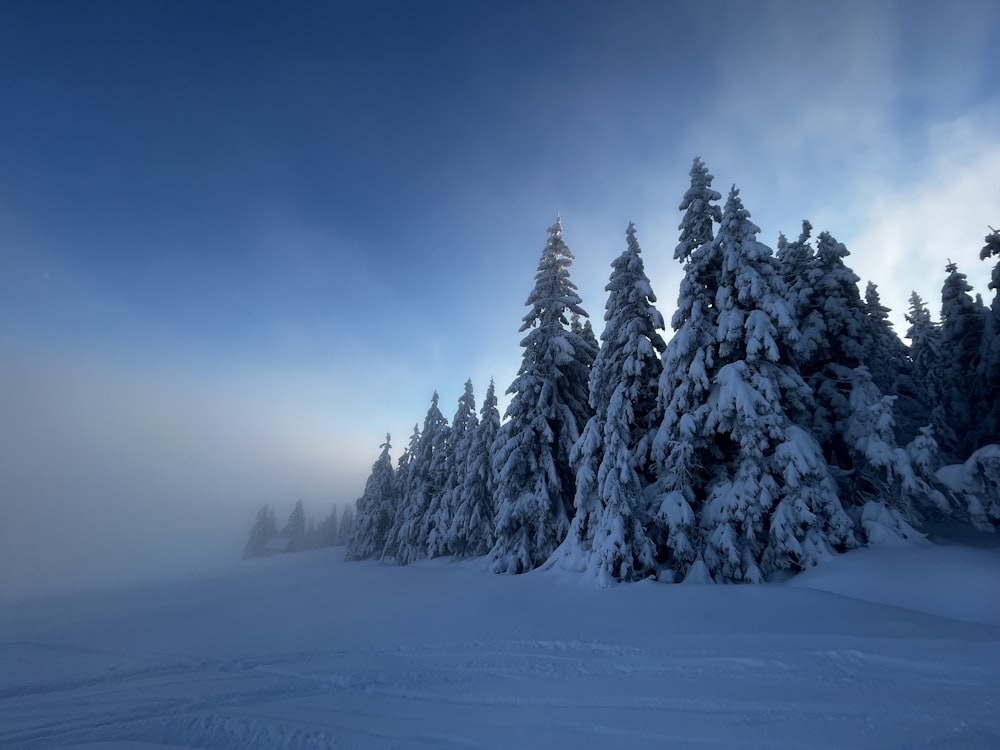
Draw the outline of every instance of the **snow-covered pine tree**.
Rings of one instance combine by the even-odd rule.
[[[977,375],[977,401],[983,405],[980,420],[982,432],[980,443],[1000,444],[1000,230],[991,229],[990,233],[985,238],[985,244],[979,254],[982,261],[997,256],[997,261],[992,271],[989,287],[994,292],[991,305],[985,320],[982,343],[980,349],[980,363]]]
[[[708,468],[707,498],[700,518],[704,539],[703,560],[709,574],[717,581],[758,582],[774,570],[804,568],[854,544],[851,521],[842,508],[817,441],[789,415],[805,415],[811,393],[796,369],[793,349],[799,335],[772,250],[755,239],[759,229],[752,223],[735,187],[729,194],[716,240],[722,263],[716,302],[719,311],[716,335],[718,350],[713,389],[706,402],[705,433],[714,437],[715,466],[708,455],[702,464]]]
[[[883,305],[876,284],[870,281],[866,285],[864,297],[864,308],[870,329],[868,337],[873,343],[872,349],[866,358],[866,365],[869,369],[873,380],[885,394],[895,394],[899,392],[899,382],[901,378],[908,378],[910,367],[906,347],[896,334],[889,316],[891,310]]]
[[[418,452],[421,438],[420,428],[419,424],[415,424],[407,446],[400,457],[393,475],[394,499],[394,506],[390,515],[391,523],[382,548],[380,558],[386,562],[394,562],[398,559],[401,540],[401,528],[406,518],[410,499],[407,494],[408,490],[408,482],[413,461]]]
[[[471,379],[466,381],[451,427],[445,477],[442,490],[432,501],[425,518],[425,534],[427,541],[427,556],[433,558],[454,552],[452,545],[452,525],[455,513],[460,503],[461,490],[467,469],[468,457],[477,422],[473,385]]]
[[[337,546],[340,533],[338,517],[338,508],[334,506],[326,518],[320,524],[317,532],[318,536],[317,545],[324,548]]]
[[[563,239],[561,221],[557,218],[540,258],[534,287],[526,303],[529,309],[520,330],[529,332],[521,342],[523,359],[516,378],[506,392],[513,395],[494,452],[494,466],[497,473],[497,514],[496,541],[491,552],[493,571],[500,573],[521,573],[541,565],[564,538],[572,515],[575,481],[568,457],[581,429],[575,410],[580,385],[575,376],[579,369],[580,353],[587,345],[582,336],[571,329],[568,314],[587,315],[568,272],[574,258]]]
[[[803,220],[801,233],[796,241],[789,243],[783,235],[779,235],[778,248],[775,254],[786,289],[785,297],[791,306],[800,334],[795,350],[800,360],[807,360],[815,355],[826,335],[826,325],[823,312],[814,304],[815,288],[821,274],[811,240],[812,226],[808,220]]]
[[[675,249],[674,258],[685,263],[694,251],[714,238],[714,225],[721,222],[722,212],[717,203],[721,198],[721,194],[712,188],[713,177],[700,157],[695,156],[690,172],[690,188],[685,192],[678,210],[685,212],[679,228],[680,232],[679,242]]]
[[[334,546],[345,546],[347,545],[353,531],[355,519],[355,514],[352,506],[348,505],[344,507],[340,520],[337,539]]]
[[[427,412],[416,449],[410,460],[402,494],[403,502],[400,509],[401,521],[398,527],[394,529],[395,537],[390,540],[391,558],[393,562],[404,565],[427,556],[427,535],[434,521],[427,515],[433,502],[438,498],[444,487],[449,451],[449,426],[439,407],[439,396],[435,390]]]
[[[912,367],[906,346],[896,334],[889,316],[891,310],[882,304],[877,285],[870,281],[866,285],[864,304],[874,344],[872,351],[866,358],[866,366],[870,372],[873,380],[883,393],[897,396],[893,406],[895,418],[897,442],[903,446],[922,435],[922,429],[929,424],[929,408],[921,400],[921,394],[912,377]]]
[[[959,272],[956,264],[950,262],[945,269],[948,274],[942,289],[940,342],[943,365],[940,375],[942,384],[941,401],[950,427],[958,439],[956,447],[959,459],[964,460],[978,447],[981,434],[980,417],[986,406],[977,402],[976,396],[982,394],[975,381],[980,368],[980,355],[987,314],[987,309],[968,294],[972,289],[964,273]]]
[[[991,273],[991,281],[987,288],[994,290],[994,309],[1000,297],[1000,229],[994,229],[990,226],[990,231],[984,239],[984,245],[980,252],[980,260],[987,260],[994,256],[999,257]]]
[[[818,237],[816,249],[809,272],[811,291],[805,308],[807,325],[811,332],[809,342],[803,347],[798,341],[793,346],[800,372],[815,395],[815,410],[801,416],[821,445],[825,458],[842,467],[848,465],[850,460],[840,438],[850,387],[850,372],[865,362],[868,350],[873,347],[872,331],[857,284],[860,279],[844,262],[850,251],[827,232],[822,232]],[[822,320],[822,328],[807,322],[818,318]]]
[[[450,546],[458,557],[475,557],[487,554],[495,543],[494,527],[495,523],[494,495],[496,483],[492,462],[494,445],[500,430],[501,421],[497,405],[494,382],[491,380],[484,399],[478,424],[469,434],[469,444],[466,455],[465,471],[458,495],[458,501],[452,521]]]
[[[307,548],[306,527],[306,521],[303,504],[302,500],[298,500],[290,514],[285,526],[280,533],[280,536],[288,540],[288,552],[294,552],[301,551]]]
[[[663,318],[654,305],[656,299],[645,271],[633,223],[626,231],[627,248],[612,264],[612,272],[605,290],[608,294],[602,343],[591,370],[589,401],[594,412],[570,456],[577,471],[576,512],[567,537],[553,557],[587,571],[603,583],[639,579],[655,570],[655,547],[646,530],[650,515],[645,492],[652,478],[651,444],[660,421],[657,412],[658,385],[662,369],[661,356],[666,346],[659,332],[664,328]]]
[[[908,349],[913,382],[920,402],[926,406],[928,413],[925,421],[930,424],[942,460],[954,460],[957,454],[957,438],[951,428],[941,403],[943,388],[942,376],[943,360],[941,351],[940,328],[933,320],[929,310],[920,296],[914,291],[909,298],[909,308],[905,318],[910,325],[905,335],[910,342]]]
[[[376,558],[381,554],[386,542],[393,523],[393,516],[396,506],[396,483],[390,455],[391,447],[390,437],[387,433],[385,442],[380,446],[381,452],[373,465],[362,495],[356,502],[356,522],[351,524],[346,523],[350,507],[346,509],[340,524],[341,535],[350,534],[346,538],[347,549],[346,560],[360,560]]]
[[[667,344],[662,359],[663,366],[658,393],[658,408],[663,417],[652,446],[657,478],[653,491],[657,555],[662,567],[661,576],[667,580],[677,580],[686,576],[700,549],[696,513],[703,498],[707,467],[700,462],[711,455],[713,442],[704,432],[705,404],[712,386],[710,373],[714,372],[717,344],[715,338],[718,316],[715,298],[721,271],[721,252],[714,240],[713,225],[721,220],[721,210],[712,202],[720,199],[720,194],[711,188],[712,176],[697,156],[691,170],[691,185],[679,207],[684,213],[679,229],[681,240],[675,250],[675,258],[684,262],[684,276],[681,282],[677,309],[670,322],[675,334]]]
[[[581,430],[593,414],[589,398],[591,370],[599,350],[599,344],[589,319],[583,321],[578,313],[573,313],[570,322],[570,330],[577,337],[574,346],[573,362],[564,369],[567,386],[565,400]]]
[[[936,449],[928,429],[905,450],[896,444],[892,401],[896,397],[882,394],[865,366],[860,366],[852,372],[848,411],[843,430],[843,440],[852,450],[850,491],[853,504],[857,507],[860,530],[868,542],[872,543],[899,538],[910,539],[923,537],[915,528],[922,521],[920,510],[932,506],[946,513],[950,512],[946,498],[927,482]]]
[[[267,542],[276,536],[278,532],[276,519],[274,512],[269,505],[265,504],[257,513],[255,520],[251,527],[243,554],[244,559],[265,556],[267,548]]]

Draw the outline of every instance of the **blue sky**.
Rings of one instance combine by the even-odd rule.
[[[14,553],[27,555],[33,532],[46,527],[102,538],[109,513],[138,532],[104,567],[154,554],[149,528],[190,530],[191,515],[202,514],[203,544],[238,517],[236,538],[264,500],[286,507],[301,496],[316,514],[357,496],[386,430],[399,451],[437,388],[449,415],[468,376],[481,396],[491,375],[504,390],[519,365],[518,328],[548,225],[561,212],[583,302],[600,330],[609,263],[624,248],[624,229],[634,220],[661,309],[669,320],[681,274],[671,254],[691,158],[703,156],[723,193],[735,182],[769,245],[780,231],[795,236],[803,217],[847,243],[858,275],[877,282],[899,325],[912,288],[936,307],[947,257],[954,259],[984,295],[989,268],[977,258],[987,224],[1000,224],[1000,68],[991,34],[1000,24],[996,2],[724,2],[346,3],[46,2],[0,3],[0,387],[0,492],[13,509]]]

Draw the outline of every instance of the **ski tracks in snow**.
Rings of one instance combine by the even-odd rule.
[[[122,654],[38,643],[0,642],[0,747],[11,749],[154,745],[213,749],[448,748],[661,746],[703,748],[766,747],[997,747],[1000,743],[996,643],[965,644],[963,664],[941,657],[955,653],[941,642],[867,641],[858,649],[848,640],[810,638],[779,645],[725,646],[658,650],[593,641],[544,639],[476,640],[381,648],[302,651],[225,660],[161,654]]]

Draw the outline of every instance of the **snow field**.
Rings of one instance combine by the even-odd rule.
[[[994,748],[1000,745],[1000,620],[981,604],[1000,591],[1000,551],[951,543],[859,550],[782,584],[738,586],[635,584],[602,590],[578,576],[544,572],[515,577],[487,575],[485,558],[465,563],[440,560],[401,567],[342,562],[342,549],[247,562],[240,572],[194,582],[41,601],[4,603],[0,613],[0,748],[27,748],[560,748],[659,747],[682,748]]]

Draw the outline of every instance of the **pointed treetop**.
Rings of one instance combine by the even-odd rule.
[[[992,255],[1000,255],[1000,230],[994,228],[989,225],[990,233],[984,237],[985,244],[980,252],[980,257],[983,261]]]
[[[731,188],[723,211],[721,225],[730,231],[730,239],[739,240],[756,240],[756,236],[761,230],[750,220],[751,214],[744,206],[740,197],[740,192],[735,183]]]
[[[719,206],[713,203],[721,199],[721,195],[711,187],[713,178],[700,158],[695,157],[690,173],[690,187],[685,193],[678,208],[685,213],[680,224],[680,241],[675,249],[674,258],[684,262],[698,248],[714,239],[713,225],[721,221],[721,212]]]

